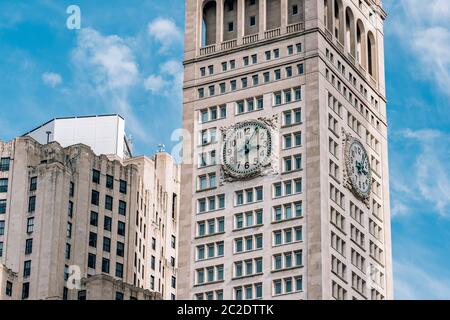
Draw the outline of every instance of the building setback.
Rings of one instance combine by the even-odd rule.
[[[392,299],[392,273],[387,132],[384,61],[383,25],[386,15],[379,0],[186,0],[185,62],[183,126],[192,139],[185,139],[180,218],[180,272],[185,276],[179,281],[178,296],[186,299]]]
[[[5,143],[0,141],[0,299],[175,299],[176,295],[178,214],[179,168],[168,153],[161,152],[150,158],[142,156],[124,160],[115,155],[107,156],[94,154],[91,148],[80,143],[63,148],[57,141],[42,145],[30,137],[24,136]],[[70,285],[72,279],[79,280],[80,286],[73,289]]]

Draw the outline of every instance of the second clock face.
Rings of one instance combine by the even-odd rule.
[[[370,195],[371,187],[371,171],[370,164],[367,152],[363,146],[359,141],[355,140],[350,144],[348,151],[349,166],[348,168],[349,172],[349,176],[354,189],[358,192],[357,193],[364,197],[368,197]]]
[[[253,175],[259,172],[263,166],[267,164],[270,160],[272,149],[272,139],[270,130],[266,125],[258,121],[250,121],[236,125],[226,136],[223,147],[223,163],[229,173],[236,176],[245,177]]]

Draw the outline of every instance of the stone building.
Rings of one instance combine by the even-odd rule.
[[[151,158],[143,156],[123,159],[116,155],[96,155],[88,145],[80,144],[63,147],[55,141],[42,145],[28,135],[6,142],[0,142],[0,299],[109,299],[113,298],[176,299],[178,211],[179,203],[179,167],[167,153],[159,152]]]
[[[185,140],[180,219],[180,272],[185,276],[179,280],[178,296],[188,299],[392,299],[392,273],[387,132],[383,27],[386,16],[380,0],[186,0],[185,62],[183,126],[192,137]]]

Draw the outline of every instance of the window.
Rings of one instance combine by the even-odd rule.
[[[124,243],[120,242],[117,242],[117,246],[116,251],[117,256],[122,257],[124,257]]]
[[[216,86],[212,85],[208,87],[209,92],[209,96],[214,96],[215,94],[215,87]]]
[[[243,59],[243,64],[244,66],[248,66],[249,62],[249,57],[247,56],[246,55]]]
[[[92,190],[91,197],[91,204],[97,206],[99,205],[99,192],[98,192],[94,190]]]
[[[114,177],[109,175],[107,175],[106,178],[106,188],[111,189],[115,188],[114,187]]]
[[[222,94],[224,94],[226,90],[226,84],[224,83],[220,83],[219,86],[221,95]]]
[[[274,71],[275,79],[276,80],[280,80],[281,78],[281,71],[282,70],[278,69]]]
[[[228,25],[228,32],[233,32],[234,30],[234,26],[233,22],[229,22]]]
[[[274,54],[274,58],[276,59],[279,58],[279,49],[275,49],[274,51],[273,49]]]
[[[294,52],[293,46],[291,45],[290,44],[287,48],[288,55],[292,55]]]
[[[112,219],[109,217],[105,216],[104,221],[104,230],[107,231],[111,231],[112,229]]]
[[[105,197],[105,209],[111,211],[113,210],[113,198],[111,196],[107,195]]]
[[[69,197],[74,197],[75,190],[75,186],[74,182],[70,182],[69,189]]]
[[[8,179],[0,179],[0,193],[4,193],[8,192]]]
[[[96,227],[98,226],[98,213],[93,211],[91,211],[90,216],[90,225]]]
[[[298,64],[297,67],[298,74],[300,75],[304,74],[304,64]]]
[[[104,237],[103,240],[103,251],[108,252],[110,252],[111,248],[111,239],[107,237]]]
[[[110,271],[110,260],[105,258],[103,258],[102,261],[102,272],[105,273],[109,273]]]
[[[126,214],[126,202],[120,200],[119,203],[119,214],[125,216]]]
[[[31,213],[35,212],[36,206],[36,196],[31,196],[30,198],[29,196],[28,208],[28,212]]]
[[[252,27],[256,25],[256,16],[251,16],[250,19],[249,23],[250,27]]]
[[[30,186],[29,190],[30,192],[38,190],[37,189],[37,177],[32,177],[30,180]]]
[[[215,66],[212,65],[208,66],[208,71],[209,75],[213,75],[214,73],[214,67]]]
[[[12,282],[8,281],[7,280],[6,285],[5,294],[10,297],[12,296],[12,292],[13,286]]]
[[[231,60],[230,63],[230,67],[231,69],[235,69],[236,65],[235,60]]]
[[[89,253],[88,256],[88,268],[95,269],[96,269],[96,255],[94,254]]]
[[[120,180],[119,187],[119,192],[123,194],[126,194],[127,192],[127,182],[123,180]]]
[[[118,232],[117,230],[118,235],[125,236],[125,223],[120,221],[118,223]]]
[[[265,72],[263,75],[264,81],[264,83],[268,83],[270,80],[270,74],[269,72]]]
[[[29,291],[30,285],[29,283],[23,283],[22,288],[22,300],[28,299],[29,295]]]
[[[32,253],[33,241],[33,239],[27,239],[25,245],[25,255],[28,255]]]
[[[266,51],[265,54],[265,56],[266,60],[270,60],[271,58],[271,52],[270,51]]]
[[[24,262],[23,276],[24,278],[28,278],[31,274],[31,260],[28,260]]]
[[[97,234],[92,232],[90,232],[89,235],[89,246],[95,248],[97,247]]]
[[[1,158],[0,161],[0,171],[3,172],[9,171],[10,167],[10,158]]]
[[[176,286],[176,279],[173,275],[171,279],[171,284],[172,288],[174,288],[175,290]]]
[[[4,256],[3,255],[3,247],[4,243],[2,242],[0,242],[0,257]]]
[[[123,278],[123,264],[119,263],[116,263],[116,267],[115,276],[119,278]]]
[[[34,218],[28,218],[27,221],[27,233],[29,234],[33,233],[34,229]],[[1,223],[3,222],[0,222],[0,235],[2,234],[1,231]]]
[[[299,14],[298,5],[293,5],[292,8],[292,15],[297,15]]]
[[[92,176],[92,182],[96,184],[100,184],[100,171],[93,169]]]
[[[256,64],[257,62],[257,55],[255,54],[251,56],[252,60],[252,64]]]
[[[2,199],[1,201],[0,199],[0,214],[5,214],[6,212],[6,200]]]
[[[200,69],[200,73],[201,77],[204,77],[206,74],[206,68],[205,67],[201,67]]]
[[[292,67],[286,67],[286,77],[292,77],[293,73],[292,72]]]
[[[124,300],[124,294],[121,292],[116,292],[115,296],[115,300]]]
[[[174,250],[176,246],[176,237],[172,235],[171,238],[171,246]]]
[[[68,208],[68,215],[71,219],[73,217],[74,205],[75,204],[71,201],[69,201]]]
[[[86,290],[82,290],[78,292],[78,299],[79,301],[83,301],[87,299],[87,294]]]
[[[201,88],[199,89],[198,90],[198,94],[199,98],[204,98],[204,90],[205,89]]]
[[[221,63],[222,69],[223,72],[227,71],[228,64],[226,63],[228,62],[223,62]]]

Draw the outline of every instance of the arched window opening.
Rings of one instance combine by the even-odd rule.
[[[370,32],[369,31],[367,38],[367,42],[368,50],[367,48],[368,54],[368,70],[370,75],[374,78],[376,78],[376,72],[375,74],[376,66],[376,48],[375,39],[372,33]]]
[[[275,29],[281,27],[281,0],[266,0],[266,30],[270,30]]]
[[[363,24],[361,20],[358,20],[357,23],[356,30],[357,28],[356,35],[356,59],[360,65],[366,68],[366,46],[365,29]]]
[[[258,33],[259,31],[259,0],[245,0],[245,35],[249,35]]]
[[[304,0],[288,0],[288,24],[295,24],[304,21]]]
[[[348,52],[354,57],[356,56],[355,41],[355,23],[353,13],[350,8],[346,8],[346,27],[345,42],[347,46]]]
[[[223,17],[223,24],[224,22],[223,31],[223,41],[233,40],[237,38],[238,30],[237,19],[238,15],[238,11],[237,0],[224,0]]]
[[[334,31],[335,36],[339,41],[342,44],[344,44],[344,25],[343,8],[342,1],[340,0],[335,0],[334,13],[334,21],[335,33]]]
[[[204,5],[203,10],[202,33],[202,46],[206,46],[211,45],[216,43],[217,13],[217,8],[216,1],[209,1]]]

